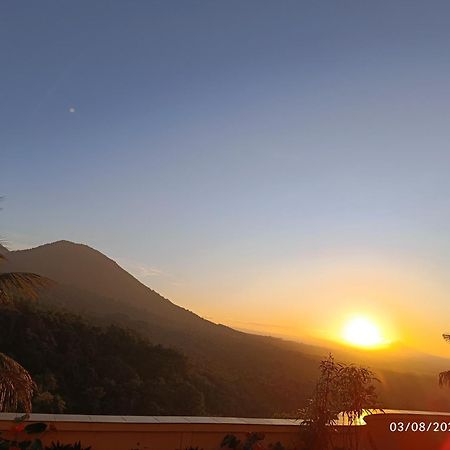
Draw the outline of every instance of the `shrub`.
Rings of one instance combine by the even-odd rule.
[[[354,425],[364,415],[380,409],[378,405],[377,395],[374,383],[378,381],[373,372],[368,368],[351,365],[336,363],[331,355],[320,363],[320,374],[312,397],[306,407],[299,412],[305,444],[305,450],[327,450],[332,448],[338,420],[340,414],[349,425]],[[347,450],[358,446],[357,433],[353,435],[349,434],[346,445]]]

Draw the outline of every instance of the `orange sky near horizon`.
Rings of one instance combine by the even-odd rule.
[[[446,294],[450,286],[442,275],[431,266],[412,259],[405,261],[363,257],[340,258],[336,255],[328,258],[317,258],[306,263],[301,261],[289,267],[283,266],[276,267],[268,265],[258,272],[242,274],[246,280],[231,271],[225,276],[207,276],[202,285],[186,282],[166,286],[162,294],[179,304],[215,322],[221,323],[240,329],[300,340],[306,343],[323,343],[329,341],[344,344],[342,336],[345,325],[353,316],[364,316],[377,325],[384,340],[401,344],[421,351],[446,357],[450,355],[450,347],[442,339],[442,334],[450,329],[450,324],[446,320],[450,312],[450,305],[446,305]],[[143,282],[155,281],[155,277],[146,277]]]
[[[124,268],[145,284],[173,302],[198,314],[206,319],[244,331],[271,335],[315,345],[324,346],[328,344],[349,345],[343,337],[345,326],[354,317],[364,317],[376,325],[383,340],[427,353],[450,358],[450,345],[443,340],[442,334],[450,331],[450,305],[447,301],[447,294],[450,290],[450,283],[441,267],[413,257],[407,260],[391,255],[378,255],[354,252],[336,253],[330,255],[303,258],[283,264],[268,262],[256,269],[238,270],[220,264],[203,268],[205,275],[199,283],[197,275],[186,272],[183,277],[170,277],[161,270],[140,265],[123,258],[110,255]],[[29,246],[13,245],[14,248]]]

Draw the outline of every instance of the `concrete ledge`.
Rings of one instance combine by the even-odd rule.
[[[204,450],[219,450],[221,442],[226,434],[234,434],[244,442],[249,433],[256,432],[265,434],[264,448],[280,441],[287,450],[293,450],[300,447],[299,423],[295,420],[279,419],[204,417],[160,416],[108,416],[74,415],[32,414],[26,422],[44,422],[50,426],[39,438],[47,445],[57,440],[63,443],[81,442],[83,446],[91,446],[93,450],[129,450],[133,449],[152,450],[185,450],[191,447],[197,447]],[[5,438],[25,440],[31,437],[23,432],[18,433],[14,431],[14,419],[21,414],[2,413],[0,417],[0,431]]]
[[[251,418],[219,417],[181,416],[126,416],[104,415],[81,415],[59,414],[31,414],[27,421],[38,422],[66,422],[89,423],[125,423],[148,424],[157,424],[161,423],[170,424],[233,424],[256,425],[270,425],[293,426],[298,426],[299,422],[294,419]],[[0,421],[10,421],[23,414],[21,413],[0,413]]]
[[[44,422],[49,425],[48,430],[38,437],[47,445],[54,441],[65,443],[81,442],[83,446],[91,446],[93,450],[186,450],[194,446],[204,450],[218,450],[225,434],[235,434],[241,441],[245,441],[250,432],[264,433],[265,437],[260,446],[261,450],[270,450],[272,444],[279,442],[288,450],[302,449],[299,421],[288,419],[274,419],[219,417],[147,416],[117,416],[32,414],[26,422]],[[360,450],[450,450],[450,412],[399,411],[386,410],[385,413],[371,415],[364,418],[368,425],[358,426],[339,425],[336,438],[344,444],[350,439],[357,439]],[[393,422],[426,422],[448,423],[448,432],[391,432],[388,426]],[[21,414],[1,413],[0,418],[0,431],[5,438],[23,440],[30,439],[27,433],[14,431],[14,419]]]

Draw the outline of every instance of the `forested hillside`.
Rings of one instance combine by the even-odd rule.
[[[77,316],[67,313],[46,311],[30,303],[20,302],[16,305],[0,306],[0,349],[21,363],[30,372],[38,387],[33,410],[37,412],[63,412],[93,414],[200,414],[206,413],[205,402],[208,380],[198,375],[190,368],[186,357],[174,350],[152,345],[134,333],[114,325],[103,328],[91,325]]]
[[[330,349],[308,346],[275,338],[244,333],[209,321],[172,303],[141,283],[100,252],[86,246],[63,241],[28,250],[9,252],[3,249],[7,259],[1,270],[28,271],[49,277],[57,283],[52,288],[42,291],[37,303],[26,302],[2,308],[0,316],[0,350],[13,357],[30,371],[39,386],[39,393],[35,399],[35,410],[44,412],[61,411],[76,413],[150,414],[189,414],[230,416],[269,417],[284,413],[293,414],[307,402],[315,382],[319,360],[327,355]],[[436,376],[439,371],[447,368],[447,361],[400,348],[394,352],[369,354],[346,349],[336,350],[339,360],[372,366],[382,382],[379,389],[384,408],[449,410],[450,391],[438,388]]]

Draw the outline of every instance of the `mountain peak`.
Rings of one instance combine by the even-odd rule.
[[[13,252],[22,254],[26,253],[41,254],[45,254],[48,256],[52,255],[59,258],[67,258],[67,262],[73,257],[85,259],[94,257],[97,261],[102,260],[102,261],[117,264],[113,260],[94,248],[84,243],[79,243],[67,240],[60,240],[44,244],[28,249]],[[82,261],[78,260],[79,264]]]
[[[62,285],[71,286],[84,291],[93,293],[102,297],[126,302],[131,306],[147,309],[158,315],[172,319],[177,317],[182,319],[188,315],[190,320],[194,315],[175,305],[142,283],[122,268],[112,259],[95,249],[85,244],[76,243],[66,240],[61,240],[29,249],[10,252],[7,259],[1,268],[5,271],[18,271],[31,272],[51,279]]]
[[[57,241],[52,242],[40,245],[34,248],[64,248],[69,249],[82,248],[89,249],[95,251],[97,251],[96,250],[86,244],[74,242],[72,241],[62,239]],[[28,250],[32,250],[34,249],[30,249]]]
[[[71,246],[75,246],[84,245],[86,244],[78,243],[64,239],[62,239],[46,244],[47,245],[54,245]]]

